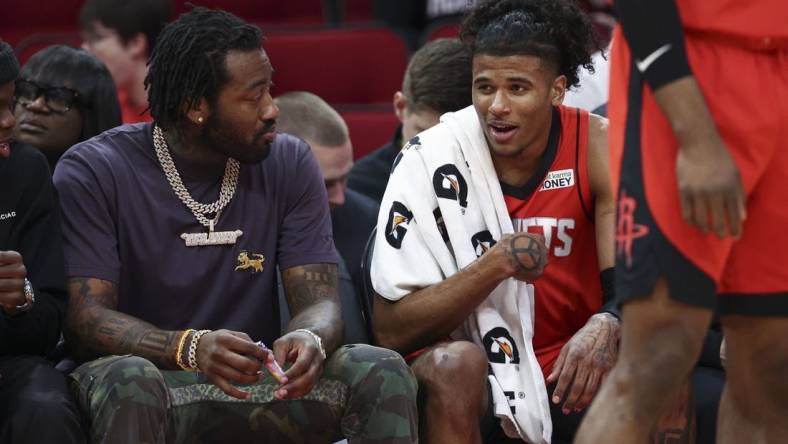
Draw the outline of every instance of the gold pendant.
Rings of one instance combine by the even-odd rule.
[[[228,245],[232,245],[236,243],[236,239],[244,233],[240,230],[233,231],[222,231],[203,233],[183,233],[180,237],[184,240],[187,247],[196,246]]]
[[[180,237],[184,240],[187,247],[198,246],[228,245],[232,245],[236,243],[237,238],[243,234],[242,230],[226,231],[213,231],[214,220],[210,221],[209,231],[206,233],[182,233]]]

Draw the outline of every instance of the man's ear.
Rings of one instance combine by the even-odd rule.
[[[150,54],[150,50],[148,42],[146,36],[142,33],[135,33],[126,43],[126,47],[132,56],[133,58],[147,60]]]
[[[184,111],[188,120],[193,124],[197,126],[202,126],[208,119],[211,113],[211,107],[205,98],[202,98],[197,102],[193,104],[183,103]]]
[[[562,104],[565,96],[567,85],[567,78],[563,75],[559,75],[554,81],[551,88],[551,102],[553,106],[558,106]]]
[[[393,103],[394,111],[400,122],[403,122],[408,103],[407,99],[401,91],[397,91],[394,95],[393,99]]]

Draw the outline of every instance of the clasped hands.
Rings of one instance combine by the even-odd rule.
[[[199,341],[196,358],[199,369],[204,373],[209,380],[229,396],[240,399],[248,399],[250,394],[234,384],[254,384],[264,377],[267,370],[262,367],[265,362],[274,359],[284,369],[286,363],[293,363],[285,372],[286,379],[274,392],[274,397],[279,400],[299,398],[309,393],[317,382],[323,371],[323,360],[316,342],[311,336],[303,332],[291,332],[284,335],[274,342],[270,352],[260,347],[245,333],[226,330],[218,330],[205,334]]]

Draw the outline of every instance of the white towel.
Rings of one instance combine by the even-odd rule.
[[[476,260],[502,236],[514,231],[476,112],[472,106],[459,111],[442,115],[441,123],[412,139],[396,159],[379,214],[377,236],[371,268],[374,289],[385,298],[396,301],[415,291],[440,282]],[[472,340],[486,351],[492,372],[489,378],[492,388],[495,415],[499,417],[506,435],[533,443],[550,443],[552,427],[544,379],[532,347],[534,302],[533,286],[510,278],[502,282],[451,337],[455,339]]]

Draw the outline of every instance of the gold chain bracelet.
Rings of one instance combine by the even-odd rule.
[[[187,364],[182,361],[181,357],[183,353],[185,342],[188,336],[192,332],[197,331],[193,329],[186,329],[182,334],[179,340],[175,358],[177,365],[182,369],[188,371],[190,370]]]

